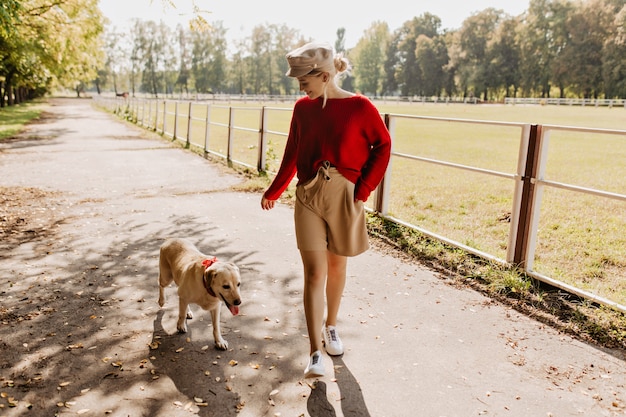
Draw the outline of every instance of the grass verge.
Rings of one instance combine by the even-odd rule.
[[[14,136],[24,129],[24,126],[31,121],[38,118],[45,107],[45,101],[33,101],[0,109],[0,141]]]
[[[586,342],[591,342],[607,348],[626,349],[626,318],[624,314],[609,307],[596,304],[542,283],[527,275],[515,267],[494,263],[428,237],[419,232],[374,215],[368,215],[368,226],[370,234],[382,247],[395,252],[394,256],[400,256],[427,266],[449,279],[451,284],[472,288],[527,315]]]

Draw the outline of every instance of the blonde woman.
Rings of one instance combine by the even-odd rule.
[[[305,377],[321,377],[326,373],[322,357],[323,345],[328,355],[343,355],[344,347],[337,330],[337,318],[346,281],[347,258],[361,254],[369,248],[363,204],[382,179],[390,158],[391,141],[389,133],[376,108],[367,97],[344,90],[337,83],[337,76],[348,69],[349,63],[328,44],[311,42],[287,54],[289,69],[286,75],[298,79],[300,90],[307,94],[295,103],[284,155],[277,175],[262,197],[261,208],[270,211],[296,174],[297,175],[296,200],[294,212],[296,239],[304,269],[303,301],[310,345],[309,362],[305,370]],[[326,318],[324,323],[325,300],[326,304]]]

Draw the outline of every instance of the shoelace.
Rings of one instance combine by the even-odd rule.
[[[333,328],[332,330],[328,330],[328,334],[330,335],[330,339],[334,342],[338,341],[337,340],[336,332]]]

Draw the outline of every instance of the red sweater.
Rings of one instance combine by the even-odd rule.
[[[338,99],[328,99],[325,108],[322,107],[323,98],[312,100],[305,96],[295,103],[288,137],[280,169],[264,196],[270,200],[277,200],[287,187],[297,172],[299,184],[305,183],[316,175],[318,168],[324,160],[328,160],[347,179],[355,184],[355,199],[366,201],[372,191],[377,187],[385,172],[390,158],[391,146],[391,138],[379,112],[366,96],[356,95],[348,98]]]

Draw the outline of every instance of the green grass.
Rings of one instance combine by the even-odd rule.
[[[0,140],[12,137],[22,131],[26,123],[38,118],[46,105],[42,102],[38,101],[36,102],[30,102],[8,107],[0,108]]]

